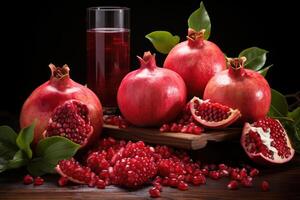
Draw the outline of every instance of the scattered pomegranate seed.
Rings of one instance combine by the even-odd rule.
[[[105,189],[106,185],[105,181],[104,181],[100,179],[99,179],[96,184],[97,188],[100,189]]]
[[[178,184],[177,188],[180,190],[188,190],[188,184],[182,181],[181,180]]]
[[[220,170],[226,170],[228,167],[224,164],[219,164],[218,166]]]
[[[33,177],[28,174],[29,175],[24,176],[23,181],[23,183],[26,185],[34,183],[33,182]]]
[[[34,180],[34,184],[35,186],[39,186],[44,184],[44,179],[40,177],[36,177]]]
[[[262,181],[261,186],[261,190],[264,191],[269,191],[270,187],[268,182],[266,181]]]
[[[233,180],[229,182],[227,186],[228,189],[233,190],[237,190],[238,188],[238,182],[235,180]]]
[[[252,181],[252,177],[248,176],[248,177],[243,178],[241,181],[242,186],[247,187],[252,187],[253,185]]]
[[[209,177],[212,179],[217,180],[221,178],[220,175],[221,174],[217,171],[210,171],[209,173]]]
[[[154,187],[150,189],[149,192],[150,196],[154,198],[160,197],[160,190],[158,188]]]
[[[68,181],[68,178],[66,177],[60,177],[59,181],[58,179],[58,184],[59,186],[63,186],[67,185]]]
[[[248,174],[252,177],[257,176],[259,174],[259,170],[255,168],[253,168],[250,172],[250,174]]]

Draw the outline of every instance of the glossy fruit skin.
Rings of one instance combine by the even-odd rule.
[[[176,72],[184,79],[187,89],[188,97],[191,98],[194,96],[202,97],[206,85],[210,79],[212,77],[217,73],[226,69],[226,62],[225,57],[223,53],[217,45],[212,42],[203,39],[204,31],[197,33],[193,30],[189,29],[189,35],[187,41],[182,42],[176,45],[169,53],[165,60],[164,64],[164,68],[170,69]]]
[[[122,81],[118,90],[117,101],[118,99],[118,105],[122,114],[128,122],[136,126],[143,127],[159,126],[163,124],[171,121],[180,113],[186,102],[186,87],[182,78],[176,73],[168,69],[160,68],[156,66],[155,56],[149,52],[145,52],[143,59],[139,57],[142,66],[137,70],[133,71],[126,75]]]
[[[103,123],[102,116],[102,107],[100,102],[98,98],[91,90],[84,86],[74,81],[70,78],[69,71],[69,67],[66,65],[61,68],[56,67],[52,64],[49,65],[52,73],[50,80],[44,83],[34,90],[31,94],[27,99],[23,105],[20,116],[20,127],[23,128],[32,124],[35,119],[38,120],[36,124],[33,143],[36,144],[43,137],[42,134],[46,127],[50,118],[52,113],[56,107],[64,103],[65,101],[73,99],[78,100],[87,105],[89,109],[91,124],[94,128],[94,132],[91,138],[91,142],[92,141],[96,140],[99,136],[101,132]]]
[[[234,109],[239,109],[242,115],[240,122],[252,122],[256,121],[265,117],[269,110],[271,101],[271,91],[268,83],[263,76],[257,72],[248,69],[244,69],[244,62],[239,59],[234,59],[236,60],[231,62],[240,62],[235,66],[231,63],[228,70],[223,71],[217,74],[211,78],[207,85],[205,89],[203,99],[209,99],[213,102],[217,102],[230,107]]]

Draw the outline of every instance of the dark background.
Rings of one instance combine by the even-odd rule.
[[[25,2],[18,3],[11,1],[1,8],[1,23],[2,40],[0,48],[2,53],[0,87],[1,94],[0,110],[2,114],[1,124],[5,123],[7,118],[17,118],[23,102],[37,86],[49,79],[50,73],[48,65],[51,61],[57,65],[68,64],[71,68],[72,78],[78,82],[85,83],[86,73],[85,9],[90,6],[103,6],[107,5],[126,6],[131,8],[131,57],[132,69],[137,67],[135,56],[140,55],[147,50],[155,51],[150,43],[144,36],[148,33],[155,30],[167,30],[180,36],[183,41],[187,31],[187,20],[190,14],[199,7],[200,0],[170,1],[159,0],[139,1],[110,1],[106,0],[92,1],[39,1],[35,3]],[[299,47],[299,22],[297,18],[299,13],[295,1],[229,1],[205,0],[204,2],[211,19],[212,29],[210,40],[216,43],[230,57],[237,56],[240,51],[249,47],[256,46],[269,50],[267,64],[274,64],[267,76],[270,85],[284,94],[296,92],[299,88]],[[164,56],[158,54],[158,64],[162,65]]]

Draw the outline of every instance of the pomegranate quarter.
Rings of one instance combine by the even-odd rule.
[[[177,117],[185,105],[186,101],[186,87],[182,78],[175,72],[171,70],[157,67],[156,64],[155,55],[153,55],[149,52],[145,52],[143,58],[139,57],[141,67],[137,70],[133,71],[126,75],[119,86],[117,98],[119,107],[122,114],[131,124],[141,127],[147,127],[158,126],[171,121]]]

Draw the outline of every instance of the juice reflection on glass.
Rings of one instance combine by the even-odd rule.
[[[94,91],[100,99],[103,106],[105,114],[110,114],[115,112],[117,107],[117,91],[122,78],[129,72],[130,58],[130,42],[129,17],[129,8],[111,7],[94,7],[92,8],[88,8],[88,18],[87,41],[87,81],[88,87]]]

